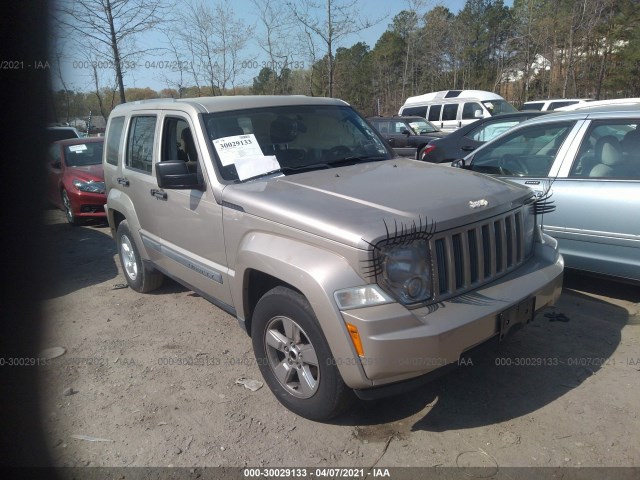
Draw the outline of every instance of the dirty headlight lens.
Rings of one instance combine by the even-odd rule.
[[[381,247],[382,274],[379,281],[380,285],[403,304],[408,305],[426,301],[431,297],[432,287],[430,264],[430,254],[428,244],[425,240],[417,240],[405,245],[393,245]]]

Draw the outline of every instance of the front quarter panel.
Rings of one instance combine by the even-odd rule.
[[[306,297],[314,311],[335,359],[345,360],[336,362],[346,385],[361,387],[372,384],[366,377],[359,362],[346,360],[358,358],[332,294],[338,289],[362,285],[366,283],[353,269],[345,258],[331,251],[288,237],[265,231],[254,231],[247,232],[238,244],[235,260],[235,278],[231,281],[232,296],[239,319],[244,320],[248,314],[246,287],[250,271],[256,270],[269,275],[296,288]]]

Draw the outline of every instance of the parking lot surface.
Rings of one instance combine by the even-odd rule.
[[[418,390],[385,400],[358,404],[349,413],[326,425],[299,418],[280,405],[266,386],[253,391],[241,384],[246,380],[263,381],[253,358],[250,338],[238,328],[236,320],[196,294],[171,281],[151,294],[140,294],[127,288],[107,225],[100,224],[71,228],[60,211],[46,211],[46,231],[50,262],[42,348],[63,347],[66,353],[39,367],[41,394],[39,409],[53,462],[59,466],[297,466],[318,467],[483,466],[491,469],[525,466],[640,466],[640,288],[568,272],[559,304],[539,314],[533,323],[498,346],[469,357],[455,371]]]

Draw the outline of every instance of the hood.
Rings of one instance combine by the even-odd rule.
[[[437,232],[475,222],[515,208],[532,194],[528,188],[465,170],[406,159],[382,161],[251,181],[244,184],[233,184],[225,187],[222,199],[247,213],[359,248],[367,248],[367,242],[375,243],[386,236],[385,223],[393,233],[394,225],[409,227],[416,223],[435,222]],[[471,209],[470,203],[486,199],[486,205]]]
[[[104,182],[104,173],[102,164],[95,164],[97,165],[92,165],[72,167],[66,167],[67,175],[74,176],[74,177],[84,181],[91,181]]]

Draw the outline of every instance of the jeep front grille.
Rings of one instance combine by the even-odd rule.
[[[522,210],[520,209],[478,223],[436,234],[430,240],[431,251],[433,256],[434,300],[439,301],[465,292],[480,285],[488,283],[516,268],[525,260],[524,249],[524,230]]]

